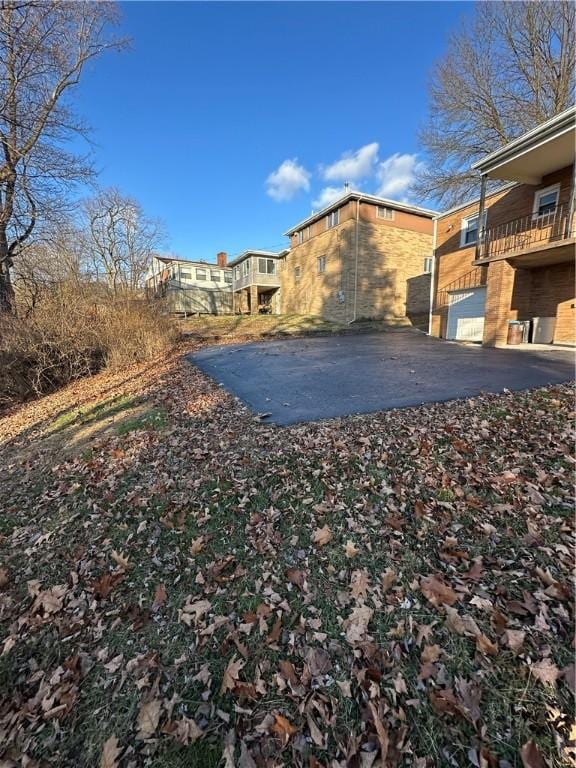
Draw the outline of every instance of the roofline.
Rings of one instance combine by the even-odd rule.
[[[340,207],[344,203],[354,199],[361,201],[365,200],[371,202],[378,203],[394,209],[427,217],[432,219],[438,212],[433,210],[420,207],[364,193],[351,191],[339,198],[329,205],[321,209],[295,225],[282,234],[289,236],[303,227],[321,218],[336,208]]]
[[[173,262],[189,264],[220,268],[221,269],[225,269],[229,267],[228,262],[225,266],[221,266],[216,262],[210,262],[199,260],[194,260],[175,257],[158,256],[154,255],[156,259],[165,262]]]
[[[464,203],[455,206],[433,217],[433,221],[437,221],[443,218],[444,216],[449,215],[474,204],[480,202],[480,196]],[[521,184],[521,182],[512,181],[514,182],[508,182],[499,187],[485,196],[487,200],[498,194]]]
[[[541,144],[574,128],[576,117],[576,104],[561,112],[481,159],[472,164],[472,169],[477,170],[484,174],[494,170],[507,161]]]
[[[231,267],[235,265],[246,258],[251,255],[267,257],[268,258],[280,258],[290,249],[283,249],[282,251],[276,252],[269,251],[263,250],[257,250],[249,249],[244,251],[233,259],[229,261],[227,266]]]

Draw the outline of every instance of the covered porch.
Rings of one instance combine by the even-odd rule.
[[[280,314],[280,288],[267,285],[262,285],[252,284],[234,291],[233,296],[234,305],[233,310],[235,314],[271,314],[276,315]]]

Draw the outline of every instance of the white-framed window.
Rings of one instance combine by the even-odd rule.
[[[479,214],[474,214],[474,215],[463,218],[461,222],[461,226],[460,247],[464,247],[475,244],[478,240],[479,218]],[[484,226],[486,222],[486,212],[484,212],[483,218]]]
[[[261,274],[268,274],[272,275],[276,273],[276,264],[274,259],[258,258],[258,272]]]
[[[433,261],[432,257],[425,257],[424,260],[424,270],[423,268],[424,273],[431,273],[432,271],[432,267]]]
[[[324,256],[321,256],[317,257],[317,270],[318,274],[321,274],[325,272],[326,266],[326,256],[322,255]]]
[[[225,272],[224,273],[224,282],[227,283],[232,283],[232,272],[228,271],[227,271]],[[239,278],[239,274],[238,272],[238,276]]]
[[[195,272],[196,274],[196,279],[199,281],[205,281],[207,278],[207,273],[205,268],[196,268]]]
[[[390,208],[382,206],[378,206],[377,211],[377,217],[382,219],[389,220],[394,220],[394,210]]]
[[[311,234],[311,230],[310,226],[308,226],[301,230],[297,233],[298,244],[301,244],[309,239],[310,239]]]
[[[241,273],[240,266],[236,266],[234,269],[234,273],[236,281],[237,280],[239,280],[241,276]]]
[[[540,190],[535,193],[533,211],[533,217],[539,217],[546,216],[553,213],[556,210],[558,203],[560,191],[560,183]]]
[[[221,275],[220,270],[211,270],[210,273],[210,277],[212,282],[220,282],[221,280]]]
[[[189,271],[180,270],[180,279],[183,280],[187,280],[191,279],[191,272]]]
[[[242,263],[242,273],[245,277],[249,275],[250,267],[250,259],[248,258],[243,262]]]
[[[336,209],[328,214],[326,217],[326,229],[329,229],[339,224],[339,213],[340,209]]]
[[[296,283],[300,282],[301,276],[301,267],[299,266],[295,266],[294,269],[294,279]]]

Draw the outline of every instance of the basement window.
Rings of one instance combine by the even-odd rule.
[[[205,281],[207,278],[207,274],[206,269],[200,268],[196,268],[196,279],[199,281]]]
[[[394,210],[388,207],[378,206],[377,211],[377,217],[381,219],[390,220],[394,220]]]
[[[431,273],[432,271],[432,257],[425,257],[424,260],[424,273]]]
[[[560,185],[558,184],[553,186],[542,189],[536,192],[534,200],[533,213],[533,217],[541,217],[549,215],[555,212],[558,204]]]

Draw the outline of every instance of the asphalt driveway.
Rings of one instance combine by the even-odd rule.
[[[507,349],[492,349],[443,341],[407,329],[401,332],[304,338],[205,348],[190,358],[198,367],[241,399],[256,413],[270,414],[266,421],[284,425],[294,423],[417,405],[473,396],[485,392],[500,393],[503,389],[518,390],[567,381],[574,378],[575,351],[566,348],[532,351]]]

